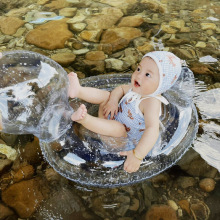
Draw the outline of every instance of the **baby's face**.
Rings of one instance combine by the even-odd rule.
[[[135,71],[132,76],[131,82],[132,90],[137,93],[143,96],[145,95],[149,95],[156,91],[157,87],[158,89],[160,79],[159,70],[157,65],[154,60],[149,57],[145,57],[140,63]]]

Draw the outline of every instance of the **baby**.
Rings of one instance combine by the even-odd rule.
[[[131,140],[135,140],[136,146],[134,150],[119,153],[123,156],[128,156],[124,164],[124,170],[130,173],[135,172],[138,170],[143,159],[147,155],[151,156],[151,151],[157,140],[159,135],[159,119],[161,112],[161,102],[168,105],[168,102],[161,94],[174,85],[181,72],[181,63],[180,59],[170,52],[160,51],[154,51],[144,55],[139,65],[132,75],[131,80],[131,84],[118,86],[111,92],[89,87],[82,87],[80,84],[76,73],[69,73],[68,77],[70,82],[69,95],[72,99],[76,97],[93,104],[99,104],[99,110],[98,117],[95,117],[88,114],[86,108],[83,104],[75,111],[71,117],[72,120],[83,125],[86,128],[98,134],[114,137],[127,137]]]

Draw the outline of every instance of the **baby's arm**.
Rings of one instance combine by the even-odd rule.
[[[110,113],[111,114],[110,119],[113,119],[114,115],[117,115],[118,109],[118,105],[119,101],[127,92],[130,88],[130,86],[128,85],[122,85],[117,87],[110,93],[110,97],[108,101],[104,107],[103,108],[103,112],[106,119]]]
[[[150,98],[143,101],[142,102],[140,106],[141,107],[143,108],[145,123],[145,130],[139,142],[134,150],[135,151],[129,151],[125,154],[124,154],[125,152],[124,151],[121,155],[126,155],[128,157],[127,158],[124,164],[124,169],[128,172],[135,172],[139,169],[142,159],[148,154],[155,144],[157,140],[159,133],[159,117],[160,105],[161,105],[160,101],[154,98]]]

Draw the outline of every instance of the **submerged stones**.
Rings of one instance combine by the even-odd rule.
[[[42,201],[44,197],[39,189],[41,185],[41,182],[39,181],[39,177],[34,179],[28,180],[13,184],[8,188],[2,192],[2,199],[4,203],[13,208],[18,213],[21,218],[26,218],[30,216],[36,209]]]
[[[0,17],[0,30],[1,30],[3,34],[7,35],[11,35],[15,34],[18,29],[22,26],[23,26],[25,22],[19,18],[13,17]]]
[[[28,33],[26,37],[26,41],[31,44],[34,44],[35,46],[51,50],[56,49],[60,49],[65,47],[65,42],[72,37],[73,37],[73,33],[68,30],[68,26],[65,19],[63,19],[59,21],[51,21],[45,24],[39,26],[33,30]]]

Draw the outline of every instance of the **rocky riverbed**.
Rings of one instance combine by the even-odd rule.
[[[185,60],[194,73],[198,82],[206,85],[206,90],[212,90],[220,88],[219,60],[220,4],[216,1],[190,1],[124,0],[119,1],[111,0],[18,0],[0,0],[0,51],[17,50],[21,49],[38,52],[53,59],[64,67],[67,72],[75,71],[80,78],[101,74],[130,72],[134,70],[144,53],[155,50],[162,50],[171,51],[181,58]],[[155,219],[214,220],[219,218],[220,175],[217,169],[211,166],[195,151],[191,148],[177,164],[165,172],[141,183],[130,186],[112,189],[87,188],[69,181],[54,171],[43,158],[38,139],[30,135],[21,135],[21,136],[1,134],[0,147],[0,220],[35,219],[39,220],[46,219],[83,219],[102,219],[106,220],[117,219],[122,220],[145,219],[150,220]],[[219,117],[205,119],[198,103],[199,119],[200,123],[198,137],[199,139],[206,131],[206,125],[214,123],[219,127]],[[218,131],[215,138],[220,143]]]

